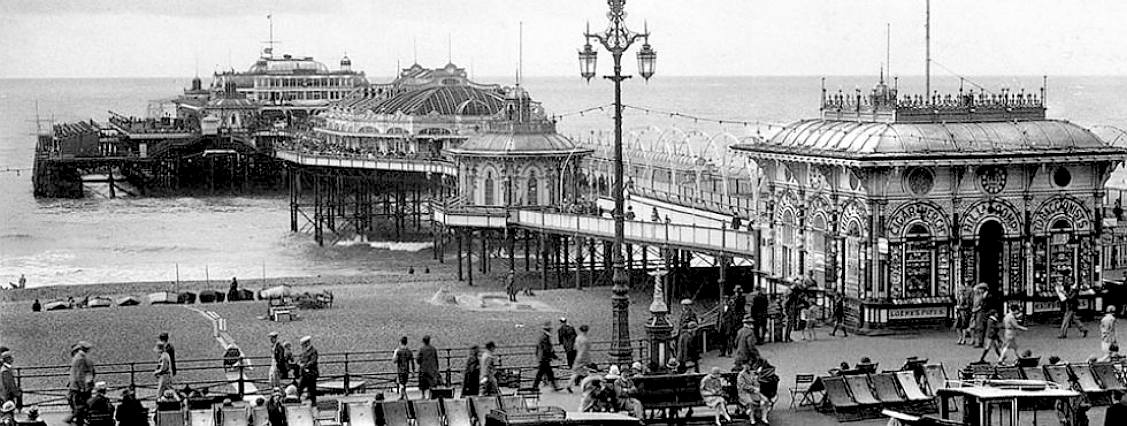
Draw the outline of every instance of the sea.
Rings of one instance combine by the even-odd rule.
[[[310,235],[290,232],[287,200],[284,194],[234,195],[147,198],[131,197],[108,198],[98,190],[79,200],[37,199],[32,196],[31,171],[37,123],[89,120],[105,121],[110,112],[143,117],[152,101],[171,99],[189,85],[190,78],[64,79],[0,79],[0,285],[17,281],[22,273],[30,286],[145,281],[203,280],[225,281],[234,276],[245,278],[383,274],[404,264],[388,260],[410,255],[429,262],[425,243],[380,242],[317,247]],[[664,77],[659,74],[648,82],[635,77],[623,83],[624,137],[630,143],[721,159],[729,155],[723,146],[770,132],[775,126],[817,116],[821,91],[851,93],[859,89],[866,94],[878,81],[878,76],[738,77]],[[519,83],[551,115],[557,116],[559,132],[575,139],[611,139],[613,87],[607,79],[582,80],[578,77],[527,78]],[[1090,128],[1127,129],[1127,76],[1052,76],[1047,79],[1046,96],[1050,118],[1065,119]],[[932,89],[951,94],[962,89],[1040,93],[1042,76],[968,78],[940,77],[932,79]],[[923,92],[923,78],[904,77],[895,82],[903,94]],[[513,84],[512,78],[476,78],[479,82]]]

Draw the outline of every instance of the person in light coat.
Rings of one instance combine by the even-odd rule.
[[[156,369],[153,374],[157,379],[157,394],[162,395],[165,390],[172,389],[172,363],[171,358],[166,349],[165,342],[157,342],[154,349],[158,354],[158,360]]]
[[[1116,307],[1112,305],[1106,306],[1105,315],[1101,320],[1100,325],[1101,349],[1105,356],[1110,353],[1110,349],[1112,345],[1117,345],[1117,319],[1115,315]]]
[[[581,325],[575,341],[575,345],[576,355],[573,367],[573,375],[567,387],[568,392],[572,392],[572,386],[578,386],[586,376],[590,374],[589,366],[592,362],[590,350],[591,343],[588,337],[589,325]]]

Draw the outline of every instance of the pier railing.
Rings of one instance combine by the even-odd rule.
[[[222,358],[177,360],[177,374],[173,380],[173,387],[179,391],[186,386],[206,392],[212,396],[225,396],[240,399],[248,395],[269,394],[271,357],[246,357],[247,362],[227,368]],[[395,390],[397,374],[393,359],[393,350],[321,353],[319,359],[320,376],[318,380],[319,394],[348,394],[375,391]],[[14,367],[14,378],[23,391],[24,406],[67,405],[69,365]],[[139,399],[146,401],[155,401],[157,381],[153,374],[155,361],[100,364],[96,366],[96,381],[106,381],[109,395],[115,400],[121,389],[134,388]],[[529,387],[537,369],[535,345],[498,346],[499,383],[506,388]],[[440,372],[444,384],[459,389],[462,385],[465,363],[469,353],[469,348],[438,348]],[[604,359],[611,346],[609,341],[591,342],[595,360]],[[647,341],[641,339],[631,342],[636,360],[647,360]],[[563,351],[557,346],[559,359],[555,364],[556,371],[563,373],[567,368]],[[570,374],[557,374],[557,378],[566,379]],[[283,380],[282,387],[290,384],[290,380]],[[606,363],[599,363],[600,368],[606,368]],[[418,380],[413,373],[411,382]]]
[[[657,246],[676,246],[706,251],[727,253],[755,257],[757,250],[755,235],[751,232],[721,228],[700,227],[693,224],[680,224],[634,220],[624,222],[625,240]],[[571,233],[604,238],[614,238],[614,220],[606,217],[526,210],[518,210],[511,215],[509,221],[521,226],[564,233]]]
[[[439,173],[451,176],[455,176],[458,172],[452,163],[440,159],[420,157],[416,158],[406,157],[401,158],[391,157],[374,157],[368,158],[358,155],[313,154],[287,150],[279,150],[275,152],[275,157],[282,160],[308,166],[398,171],[432,173]]]

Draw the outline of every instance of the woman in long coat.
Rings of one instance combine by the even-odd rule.
[[[469,356],[467,356],[463,373],[463,379],[462,396],[475,396],[479,394],[480,384],[480,351],[479,346],[475,345],[470,348]]]

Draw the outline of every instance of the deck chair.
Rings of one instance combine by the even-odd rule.
[[[387,401],[379,403],[380,411],[382,413],[383,425],[388,426],[410,426],[410,419],[408,402],[405,400],[397,400],[395,401]]]
[[[1104,389],[1115,392],[1120,392],[1127,391],[1127,387],[1119,376],[1115,365],[1108,363],[1097,363],[1090,366],[1093,374],[1100,383]]]
[[[1040,365],[1040,356],[1035,356],[1033,357],[1020,357],[1017,361],[1017,367],[1036,367]]]
[[[476,396],[468,398],[478,422],[477,425],[485,425],[487,415],[494,409],[499,408],[499,403],[497,397],[491,396]]]
[[[947,375],[943,366],[943,364],[930,364],[925,366],[924,370],[925,372],[924,376],[927,387],[928,394],[935,396],[938,389],[947,388]]]
[[[871,389],[869,382],[868,377],[863,375],[852,375],[850,376],[843,376],[848,387],[856,402],[862,405],[867,405],[880,406],[882,401],[878,399]]]
[[[284,406],[285,414],[288,426],[315,426],[312,410],[309,406],[298,404],[285,404]]]
[[[155,426],[185,426],[185,412],[180,410],[172,411],[165,411],[157,410],[154,416],[154,422]]]
[[[820,378],[825,387],[825,396],[823,402],[839,422],[860,420],[865,418],[865,411],[869,408],[857,403],[850,394],[848,386],[842,376],[827,376]]]
[[[216,418],[214,409],[209,408],[207,409],[202,409],[188,410],[187,415],[187,426],[216,426]]]
[[[1030,366],[1028,367],[1021,367],[1022,372],[1026,380],[1048,381],[1041,366]]]
[[[264,406],[256,406],[252,409],[251,413],[253,418],[253,423],[249,426],[269,426],[269,420],[267,408],[263,405]]]
[[[895,377],[906,398],[910,401],[916,402],[921,401],[933,401],[934,398],[926,395],[920,387],[919,383],[911,372],[905,371],[901,372],[895,373]]]
[[[500,409],[507,412],[514,411],[528,411],[527,402],[523,396],[515,395],[511,396],[500,396]]]
[[[218,411],[219,417],[219,426],[250,426],[248,420],[246,407],[228,406],[221,406]]]
[[[815,381],[815,374],[797,374],[795,377],[795,385],[790,389],[791,399],[790,408],[800,407],[804,405],[815,405],[816,402],[814,398],[816,393],[811,390]]]
[[[1063,389],[1073,389],[1072,380],[1070,375],[1068,365],[1048,365],[1043,367],[1047,381],[1055,383]]]
[[[1074,364],[1069,366],[1071,372],[1076,380],[1076,384],[1080,389],[1088,398],[1091,404],[1096,405],[1109,405],[1113,402],[1112,399],[1111,391],[1102,387],[1099,382],[1095,378],[1089,365],[1085,364]]]
[[[995,369],[995,375],[997,379],[1002,380],[1020,380],[1024,379],[1021,369],[1016,366],[996,366]]]
[[[349,401],[342,404],[343,411],[347,417],[341,419],[348,421],[350,426],[376,426],[376,417],[374,411],[374,407],[370,401]]]
[[[470,413],[469,400],[465,399],[450,399],[446,400],[442,400],[443,407],[445,414],[447,426],[472,426],[473,421]]]
[[[412,408],[414,413],[416,426],[445,426],[442,418],[440,402],[437,400],[420,400],[412,403]]]
[[[895,373],[882,373],[880,374],[869,375],[869,379],[872,385],[874,391],[874,395],[880,402],[886,406],[902,405],[908,402],[907,398],[901,394],[901,390],[896,378]]]
[[[964,370],[962,379],[967,380],[989,380],[994,378],[995,370],[994,365],[983,363],[981,364],[971,364],[967,366],[966,370]]]

